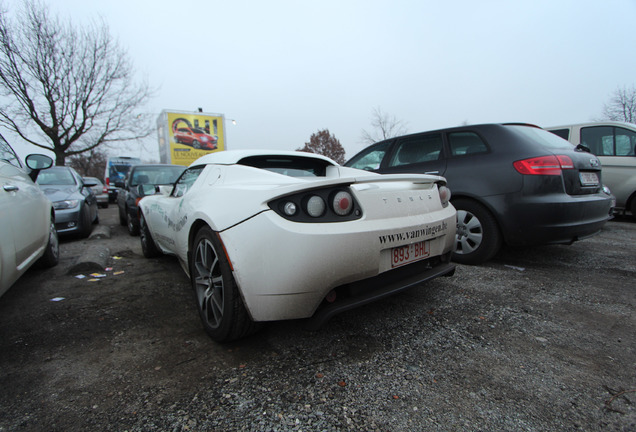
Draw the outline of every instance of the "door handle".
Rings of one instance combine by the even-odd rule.
[[[19,190],[19,187],[15,185],[9,184],[5,184],[3,187],[3,189],[7,192],[14,192]]]

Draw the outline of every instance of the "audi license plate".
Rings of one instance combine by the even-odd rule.
[[[392,268],[398,267],[404,265],[430,257],[430,241],[423,241],[421,242],[394,248],[391,251],[391,264]]]
[[[579,174],[581,185],[586,186],[595,186],[599,184],[599,181],[597,173],[593,172],[580,172]]]

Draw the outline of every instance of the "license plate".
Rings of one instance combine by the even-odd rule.
[[[430,241],[424,241],[420,242],[404,246],[392,248],[391,253],[391,264],[392,268],[401,266],[430,257]]]
[[[579,174],[581,185],[586,186],[594,185],[598,185],[599,181],[597,173],[591,172],[580,172]]]

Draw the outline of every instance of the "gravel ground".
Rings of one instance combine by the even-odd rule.
[[[299,321],[270,323],[249,339],[222,345],[208,339],[199,323],[187,279],[173,258],[146,260],[141,255],[138,238],[129,237],[117,223],[115,207],[99,213],[102,224],[111,224],[112,239],[64,241],[61,264],[52,270],[31,269],[0,301],[0,431],[53,431],[88,430],[121,431],[291,430],[572,431],[636,431],[636,224],[626,219],[609,222],[601,234],[573,245],[504,250],[492,262],[480,267],[459,266],[454,277],[442,278],[389,299],[337,316],[318,332],[306,332]],[[93,241],[107,246],[111,253],[109,276],[92,283],[65,273]]]

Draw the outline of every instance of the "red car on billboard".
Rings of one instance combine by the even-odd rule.
[[[201,129],[193,127],[179,127],[173,130],[174,136],[174,141],[177,143],[188,145],[196,149],[213,150],[217,149],[217,144],[218,138],[207,133]]]

